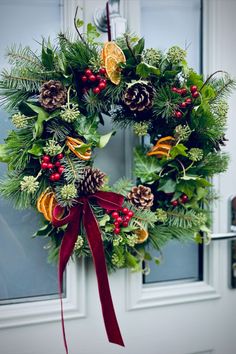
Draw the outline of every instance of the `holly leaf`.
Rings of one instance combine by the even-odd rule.
[[[182,144],[178,144],[172,148],[170,152],[170,156],[173,158],[174,158],[179,155],[184,156],[188,156],[186,152],[187,148],[187,147]]]
[[[157,190],[159,191],[163,191],[165,193],[174,193],[176,188],[176,181],[175,181],[171,179],[162,179],[161,181],[160,179],[160,183],[159,186]]]
[[[111,131],[111,132],[104,135],[100,136],[98,147],[100,148],[104,148],[108,143],[111,137],[117,133],[115,131]]]
[[[157,68],[146,63],[142,62],[141,63],[137,65],[136,70],[136,74],[143,78],[147,78],[150,74],[153,74],[157,76],[160,76],[160,70]]]

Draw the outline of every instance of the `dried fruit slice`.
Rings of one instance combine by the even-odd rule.
[[[52,220],[52,216],[53,210],[55,206],[57,203],[54,192],[50,191],[49,192],[48,189],[41,194],[37,201],[37,208],[39,212],[43,213],[44,216],[46,220],[50,221]]]
[[[121,79],[121,75],[120,70],[118,64],[119,64],[119,60],[118,62],[117,59],[111,56],[110,56],[106,58],[105,64],[105,68],[108,76],[111,82],[117,85],[119,84]]]
[[[125,63],[126,62],[126,58],[122,50],[115,42],[111,41],[105,43],[102,52],[102,59],[103,59],[105,63],[105,61],[107,57],[111,56],[117,60],[119,64],[121,62]]]
[[[141,244],[142,243],[146,241],[149,235],[148,231],[145,229],[142,228],[137,230],[136,229],[135,233],[138,237],[137,243]]]
[[[80,152],[75,149],[81,147],[84,143],[81,139],[77,138],[76,139],[71,137],[67,137],[66,144],[71,151],[79,158],[82,160],[88,161],[91,157],[92,156],[92,152],[91,148],[89,148],[83,153]]]
[[[154,147],[147,153],[147,156],[157,155],[155,156],[160,158],[164,157],[168,157],[171,149],[175,140],[174,138],[170,136],[166,136],[158,140]]]

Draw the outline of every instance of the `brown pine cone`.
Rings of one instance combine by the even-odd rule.
[[[132,188],[131,192],[129,192],[127,197],[130,202],[136,207],[140,209],[146,209],[150,208],[153,204],[154,199],[154,195],[152,193],[150,188],[142,185],[140,185]]]
[[[105,174],[98,169],[93,169],[90,167],[88,167],[85,171],[83,180],[80,182],[78,188],[80,193],[84,195],[88,195],[93,194],[97,191],[103,186]]]
[[[123,101],[124,103],[131,111],[136,112],[143,112],[143,111],[151,109],[153,102],[154,91],[153,87],[149,84],[141,83],[138,82],[128,87],[123,96]]]
[[[39,101],[40,103],[46,110],[51,111],[61,107],[66,101],[67,97],[67,91],[60,81],[52,80],[49,81],[44,83],[41,88],[40,92]]]

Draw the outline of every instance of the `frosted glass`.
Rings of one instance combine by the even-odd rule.
[[[165,51],[171,46],[178,45],[183,48],[188,48],[188,53],[187,60],[190,66],[200,72],[201,68],[201,0],[141,0],[141,33],[145,38],[145,42],[146,48],[159,48]],[[172,240],[163,250],[163,262],[158,266],[152,261],[150,265],[151,270],[150,274],[144,277],[144,283],[160,282],[187,279],[194,281],[201,278],[200,270],[202,260],[199,253],[199,247],[194,243],[189,243],[181,244]],[[149,252],[155,256],[161,256],[151,248]]]
[[[39,218],[37,214],[29,210],[21,212],[14,210],[12,206],[4,200],[0,200],[0,300],[4,300],[4,302],[23,301],[31,300],[35,297],[52,295],[57,293],[57,270],[55,265],[48,264],[47,259],[47,251],[43,248],[47,241],[42,238],[32,239],[32,235],[37,229],[39,225]],[[24,45],[29,45],[33,48],[37,48],[37,41],[41,41],[43,34],[46,38],[50,37],[53,40],[60,29],[60,0],[24,0],[20,1],[6,0],[0,0],[0,31],[1,35],[0,48],[0,67],[6,66],[6,61],[4,55],[7,46],[14,43],[21,43]],[[1,109],[0,114],[1,123],[0,136],[0,143],[2,143],[4,138],[10,128],[10,124],[7,116]],[[5,166],[1,163],[0,170],[1,177],[5,172]]]

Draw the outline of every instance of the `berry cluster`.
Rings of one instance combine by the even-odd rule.
[[[52,182],[59,181],[63,172],[64,172],[64,166],[62,166],[60,160],[65,156],[61,153],[56,156],[56,161],[53,162],[51,159],[53,158],[48,155],[44,155],[42,158],[41,169],[45,170],[49,170],[50,172],[49,178]]]
[[[99,94],[100,92],[106,88],[106,81],[105,76],[106,72],[105,68],[101,68],[99,69],[99,73],[95,74],[97,73],[92,72],[92,70],[88,68],[89,69],[85,69],[84,74],[81,78],[82,83],[86,86],[83,88],[83,92],[86,93],[89,89],[93,88],[92,89],[95,94]]]
[[[192,97],[193,98],[188,97],[182,102],[180,103],[179,108],[174,112],[174,116],[177,118],[182,118],[183,114],[182,110],[186,109],[188,106],[192,104],[192,98],[194,99],[198,98],[200,94],[199,94],[197,86],[193,85],[190,88],[190,93]],[[185,88],[179,89],[173,86],[172,91],[182,96],[183,97],[187,95],[189,93],[187,89]]]
[[[113,229],[114,234],[119,234],[121,230],[121,226],[126,227],[128,227],[129,222],[133,216],[134,215],[133,211],[132,211],[127,208],[122,208],[121,212],[122,214],[116,211],[112,212],[112,214],[111,215],[114,220],[114,231]]]
[[[182,194],[182,196],[178,199],[174,200],[171,202],[172,206],[176,207],[176,206],[180,204],[184,204],[188,202],[188,196],[186,194]]]

